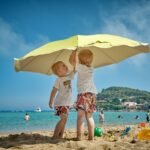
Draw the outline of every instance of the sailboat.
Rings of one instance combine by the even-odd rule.
[[[37,107],[35,110],[35,112],[41,112],[42,111],[40,107]]]

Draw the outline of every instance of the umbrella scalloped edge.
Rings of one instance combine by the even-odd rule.
[[[18,72],[20,71],[20,64],[19,59],[15,58],[14,59],[14,63],[15,71]]]

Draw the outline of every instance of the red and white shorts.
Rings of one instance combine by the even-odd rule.
[[[71,107],[67,106],[55,106],[55,115],[59,116],[63,113],[64,114],[68,114],[69,112],[69,108]]]
[[[84,112],[88,112],[91,113],[96,111],[96,95],[92,93],[88,92],[84,93],[78,94],[77,98],[76,107],[77,111],[79,109],[86,111]]]

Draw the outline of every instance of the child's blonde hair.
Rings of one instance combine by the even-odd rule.
[[[93,53],[88,49],[84,49],[80,51],[78,55],[79,61],[81,64],[85,64],[86,66],[87,63],[85,58],[91,58],[92,60],[93,56]]]
[[[51,66],[51,68],[53,72],[53,73],[57,75],[58,64],[59,66],[59,64],[64,62],[61,61],[59,61],[55,63]]]

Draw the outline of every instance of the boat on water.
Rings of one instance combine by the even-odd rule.
[[[40,107],[37,107],[35,110],[35,112],[41,112],[42,111]]]

